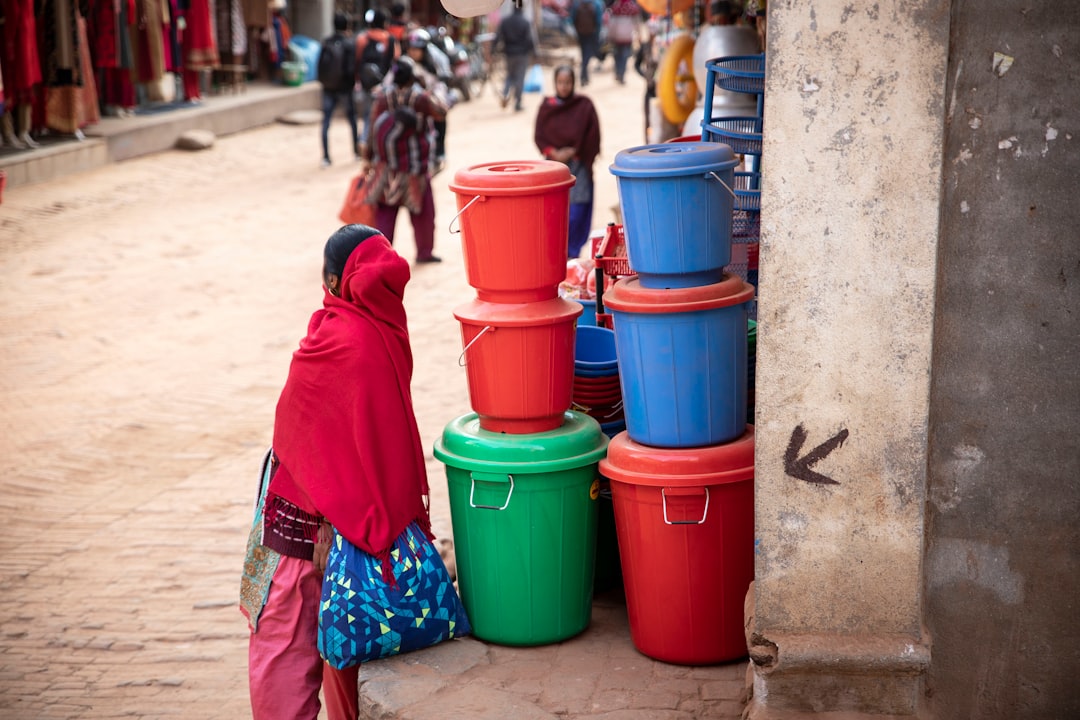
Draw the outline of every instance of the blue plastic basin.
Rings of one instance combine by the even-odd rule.
[[[617,371],[618,364],[614,331],[603,327],[578,324],[576,331],[575,354],[575,374],[581,374],[581,371],[598,373],[602,375],[613,374]]]

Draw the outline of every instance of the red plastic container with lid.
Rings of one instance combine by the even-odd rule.
[[[536,302],[557,297],[558,284],[565,278],[568,251],[569,191],[575,180],[566,165],[555,161],[537,160],[486,163],[459,170],[448,187],[456,194],[467,280],[476,289],[478,298],[487,302],[510,303]]]
[[[610,480],[631,636],[636,649],[649,657],[676,664],[707,665],[747,656],[743,619],[744,597],[754,576],[754,482],[754,428],[748,424],[745,434],[729,444],[689,449],[663,449],[635,443],[624,431],[611,440],[606,458],[600,461],[600,474]]]
[[[582,312],[582,305],[570,300],[555,298],[545,301],[511,304],[486,302],[478,299],[456,308],[453,315],[461,322],[464,359],[471,406],[478,415],[480,427],[487,431],[520,434],[545,432],[559,427],[571,404],[574,373],[575,322]]]

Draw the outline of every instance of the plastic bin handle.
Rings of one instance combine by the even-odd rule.
[[[512,475],[508,474],[504,475],[471,472],[470,475],[471,480],[470,501],[470,506],[475,509],[505,510],[508,506],[514,489],[514,481]],[[509,490],[507,494],[506,499],[502,506],[490,505],[476,504],[474,498],[476,483],[479,479],[480,482],[495,483],[509,483]]]
[[[668,519],[666,499],[666,491],[672,488],[662,488],[661,490],[663,505],[663,515],[665,524],[670,525],[686,525],[693,524],[700,525],[706,522],[709,504],[709,491],[708,487],[704,487],[705,499],[705,505],[701,519],[697,521],[693,520],[673,521]],[[679,492],[677,491],[673,494],[683,495],[691,493]],[[684,490],[682,489],[672,489],[675,490]]]
[[[458,362],[459,367],[464,367],[465,363],[463,362],[465,354],[469,348],[474,343],[486,332],[496,330],[493,326],[488,325],[483,328],[463,349],[462,353],[459,355]]]
[[[710,175],[717,180],[731,195],[733,199],[738,199],[734,190],[715,172],[711,171],[705,174],[706,180]]]
[[[482,199],[482,196],[477,195],[457,212],[448,225],[448,231],[452,234],[457,234],[461,232],[461,229],[455,230],[452,228],[454,223],[472,204]]]

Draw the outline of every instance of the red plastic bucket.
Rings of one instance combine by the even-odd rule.
[[[527,303],[556,298],[559,283],[565,279],[568,247],[569,191],[575,180],[566,165],[552,160],[486,163],[459,170],[448,187],[456,193],[467,279],[480,300],[503,303]]]
[[[488,431],[521,434],[544,432],[558,428],[571,404],[574,361],[575,320],[582,312],[582,305],[569,300],[555,298],[547,301],[513,304],[492,303],[478,299],[454,309],[454,314],[461,324],[464,358],[471,406],[478,415],[481,428]]]
[[[664,662],[692,665],[716,664],[747,656],[743,618],[744,597],[753,578],[754,508],[753,502],[754,430],[750,425],[739,439],[727,444],[695,449],[662,449],[635,443],[624,431],[613,438],[599,470],[610,479],[632,642],[641,653]]]

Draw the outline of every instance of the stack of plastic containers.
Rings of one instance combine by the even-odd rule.
[[[614,332],[606,327],[578,325],[576,338],[573,401],[573,408],[598,420],[604,433],[609,439],[626,429],[625,425]],[[598,592],[607,591],[622,582],[614,518],[613,500],[609,481],[601,476],[598,503],[595,573],[594,589]]]
[[[612,313],[627,430],[613,438],[599,469],[611,482],[621,566],[633,642],[642,653],[664,661],[683,664],[711,664],[746,656],[742,603],[753,574],[753,429],[747,425],[747,311],[755,290],[742,278],[723,272],[730,260],[735,158],[730,147],[710,141],[639,146],[618,153],[610,170],[617,177],[628,255],[638,277],[619,280],[604,296],[605,308]]]
[[[728,268],[758,288],[758,253],[760,230],[760,192],[762,176],[762,143],[764,96],[765,54],[749,55],[721,57],[706,62],[705,103],[711,102],[716,89],[755,96],[757,111],[755,116],[733,117],[705,117],[702,122],[702,139],[726,144],[745,157],[747,172],[736,172],[735,183],[736,197],[732,239],[733,244],[733,259]],[[756,303],[750,309],[750,317],[756,320]]]
[[[570,410],[575,362],[575,325],[583,306],[558,297],[557,290],[565,275],[570,186],[575,182],[564,164],[547,161],[486,163],[458,171],[450,186],[457,196],[467,277],[478,296],[453,311],[461,326],[464,360],[472,412],[450,422],[434,447],[435,456],[446,465],[460,591],[476,637],[507,645],[536,645],[564,640],[586,629],[591,613],[599,483],[597,465],[609,441],[594,418]]]
[[[574,408],[591,416],[599,422],[603,431],[609,438],[625,429],[617,355],[613,331],[607,328],[580,324],[577,328],[572,399]]]

